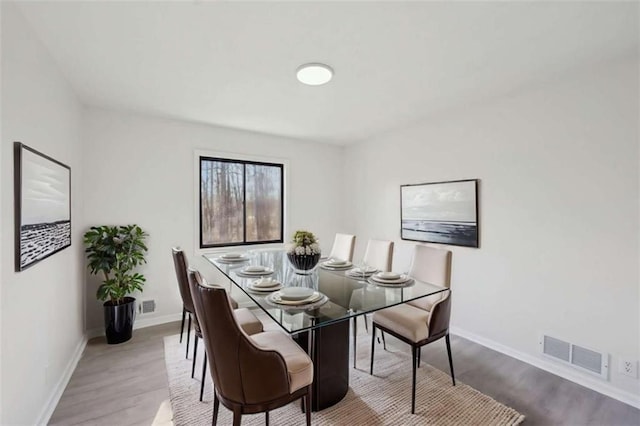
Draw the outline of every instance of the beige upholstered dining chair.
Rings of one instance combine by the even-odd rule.
[[[195,269],[189,269],[188,276],[196,314],[199,319],[203,338],[209,358],[210,370],[214,384],[214,400],[212,425],[216,425],[220,402],[233,412],[233,426],[239,426],[242,414],[251,414],[265,412],[265,423],[269,424],[269,411],[276,409],[300,398],[304,398],[307,426],[311,424],[311,385],[313,381],[313,364],[310,358],[289,336],[277,331],[268,331],[249,336],[239,327],[224,289],[204,286],[201,275]]]
[[[449,325],[451,306],[451,290],[446,290],[440,299],[431,305],[431,310],[427,311],[409,304],[404,304],[385,309],[374,313],[373,320],[370,374],[373,374],[373,370],[375,343],[376,329],[386,332],[412,346],[412,396],[411,413],[415,414],[416,370],[420,362],[420,350],[422,346],[445,337],[450,369],[453,384],[455,387],[455,380],[449,334]]]
[[[408,275],[419,281],[443,287],[450,288],[452,259],[452,251],[423,245],[415,245]],[[408,304],[426,311],[430,311],[433,305],[443,297],[442,293],[425,297],[408,302]],[[381,335],[385,349],[386,349],[386,343],[384,337],[384,331]]]
[[[329,258],[344,260],[351,262],[353,261],[353,256],[355,245],[355,241],[356,237],[354,235],[337,233],[335,237],[331,252],[330,253]]]
[[[392,265],[394,242],[386,240],[380,240],[370,239],[367,244],[363,260],[366,265],[374,267],[381,271],[391,271]]]
[[[189,334],[193,319],[194,333],[194,347],[191,378],[194,378],[197,353],[198,342],[202,335],[192,298],[188,280],[188,272],[187,274],[188,263],[184,251],[177,247],[171,249],[176,274],[183,303],[183,313],[181,333],[181,340],[184,327],[185,313],[186,311],[189,315],[186,356],[188,359],[189,345]],[[251,335],[263,331],[263,324],[255,316],[252,312],[245,308],[237,309],[238,305],[233,299],[229,297],[229,302],[234,310],[234,314],[239,324],[246,333]],[[202,372],[200,394],[200,401],[203,400],[204,385],[205,379],[207,360],[207,355],[205,350]]]
[[[363,259],[363,264],[377,269],[381,271],[391,271],[392,265],[394,241],[369,239]],[[357,289],[351,294],[350,308],[356,311],[362,308],[364,297],[364,289]],[[353,349],[353,367],[356,368],[356,361],[357,317],[353,317],[352,333]],[[367,315],[362,315],[365,326],[368,332]],[[375,292],[367,292],[368,297],[375,297]],[[384,293],[379,296],[384,297]]]

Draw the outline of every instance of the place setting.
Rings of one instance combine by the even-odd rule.
[[[280,290],[270,294],[266,298],[266,300],[275,306],[279,307],[302,308],[306,309],[319,307],[328,301],[328,297],[320,292],[310,288],[304,287],[285,287]]]
[[[320,267],[330,270],[347,270],[352,268],[353,264],[348,261],[340,259],[330,258],[320,264]]]
[[[249,256],[243,253],[231,252],[233,253],[226,253],[219,256],[214,259],[221,263],[233,264],[237,263],[241,263],[249,260]]]
[[[412,285],[414,283],[414,279],[410,277],[406,274],[401,274],[393,272],[378,272],[373,274],[369,277],[367,281],[372,284],[380,286],[395,287],[404,287]]]
[[[372,266],[365,265],[361,265],[354,268],[348,270],[344,273],[351,278],[364,280],[370,277],[378,271],[378,269]]]
[[[261,277],[260,279],[250,282],[246,287],[249,291],[260,294],[267,294],[282,289],[282,284],[278,281],[270,277]]]
[[[250,265],[246,266],[235,273],[239,276],[247,278],[268,276],[274,273],[273,269],[267,267],[262,265]]]

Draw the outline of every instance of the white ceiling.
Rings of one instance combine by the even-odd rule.
[[[346,143],[362,140],[420,119],[434,112],[485,99],[564,72],[624,56],[638,55],[638,3],[622,3],[388,2],[384,3],[350,2],[227,3],[196,1],[168,2],[59,2],[21,3],[21,10],[67,76],[84,103],[325,142]],[[324,62],[335,69],[334,81],[318,87],[303,86],[295,78],[296,67],[305,62]]]

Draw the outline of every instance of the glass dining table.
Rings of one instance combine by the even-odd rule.
[[[261,249],[248,251],[235,257],[229,257],[220,253],[202,255],[206,259],[231,281],[231,295],[236,287],[241,291],[299,344],[310,356],[314,364],[314,379],[312,397],[312,408],[317,411],[338,403],[346,394],[349,388],[349,327],[351,318],[445,291],[446,288],[412,279],[406,284],[385,284],[374,281],[369,277],[348,274],[350,266],[331,269],[321,261],[314,270],[302,273],[291,266],[284,249]],[[274,292],[265,291],[260,285],[267,277],[281,284],[280,288],[299,287],[315,290],[319,300],[299,306],[293,302],[283,303]]]

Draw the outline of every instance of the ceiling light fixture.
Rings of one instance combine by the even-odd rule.
[[[301,83],[313,86],[323,85],[329,82],[333,76],[333,69],[327,65],[319,63],[307,63],[309,64],[304,64],[298,67],[296,74],[297,78]]]

